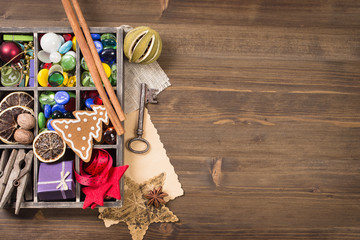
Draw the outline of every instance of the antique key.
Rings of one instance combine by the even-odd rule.
[[[144,153],[148,151],[150,147],[150,145],[148,141],[142,137],[144,130],[143,132],[144,114],[145,104],[150,103],[157,103],[156,96],[157,89],[148,89],[146,84],[142,82],[141,86],[140,99],[139,113],[138,120],[137,137],[131,139],[127,142],[127,146],[130,151],[134,153],[140,154]],[[134,142],[138,142],[136,141],[143,142],[146,146],[147,147],[143,150],[136,150],[131,146]]]

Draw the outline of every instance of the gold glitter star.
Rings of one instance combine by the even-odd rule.
[[[128,177],[124,176],[124,199],[122,208],[106,208],[100,213],[99,218],[105,220],[111,220],[117,222],[124,222],[127,224],[133,239],[134,240],[142,240],[150,224],[156,222],[177,222],[179,219],[165,205],[161,205],[159,209],[152,206],[147,206],[147,199],[144,197],[150,190],[157,189],[163,186],[165,179],[165,173],[161,173],[161,174],[141,184],[136,183]]]

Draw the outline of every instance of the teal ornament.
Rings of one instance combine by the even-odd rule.
[[[55,99],[55,93],[51,91],[45,91],[47,92],[42,92],[39,97],[39,100],[40,104],[44,105],[46,104],[50,104],[48,105],[52,106],[56,104]]]
[[[61,59],[61,63],[60,63],[62,68],[63,68],[64,71],[70,71],[74,69],[76,65],[76,61],[75,57],[74,57],[71,55],[63,55]]]
[[[54,71],[56,72],[51,73],[48,78],[48,82],[52,87],[56,87],[60,86],[63,82],[64,81],[64,77],[62,73],[60,72]]]

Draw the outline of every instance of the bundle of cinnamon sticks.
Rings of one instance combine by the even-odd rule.
[[[88,67],[95,84],[95,86],[102,100],[111,121],[118,135],[122,135],[124,132],[121,122],[125,120],[125,116],[117,97],[111,84],[108,79],[104,70],[99,56],[96,49],[87,24],[81,10],[77,0],[72,0],[73,8],[69,0],[62,0],[63,5],[68,19],[72,28],[77,41]],[[76,11],[74,13],[73,7]],[[109,101],[108,95],[111,99]],[[78,17],[79,23],[78,23],[77,19]],[[104,83],[105,89],[103,87]],[[81,24],[82,30],[80,27]]]

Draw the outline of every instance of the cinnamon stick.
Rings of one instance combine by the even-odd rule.
[[[111,121],[118,135],[123,135],[124,131],[119,119],[112,106],[102,85],[101,78],[100,80],[98,69],[97,71],[96,65],[93,58],[84,36],[77,21],[76,16],[69,1],[70,0],[62,0],[62,3],[71,26],[84,57],[97,90],[103,102],[108,114]]]
[[[125,116],[117,97],[110,82],[107,77],[104,69],[101,62],[99,55],[97,51],[87,24],[85,19],[80,8],[79,4],[77,0],[72,0],[72,2],[74,9],[76,13],[86,39],[92,55],[99,73],[102,81],[113,105],[116,112],[121,122],[125,120]]]

